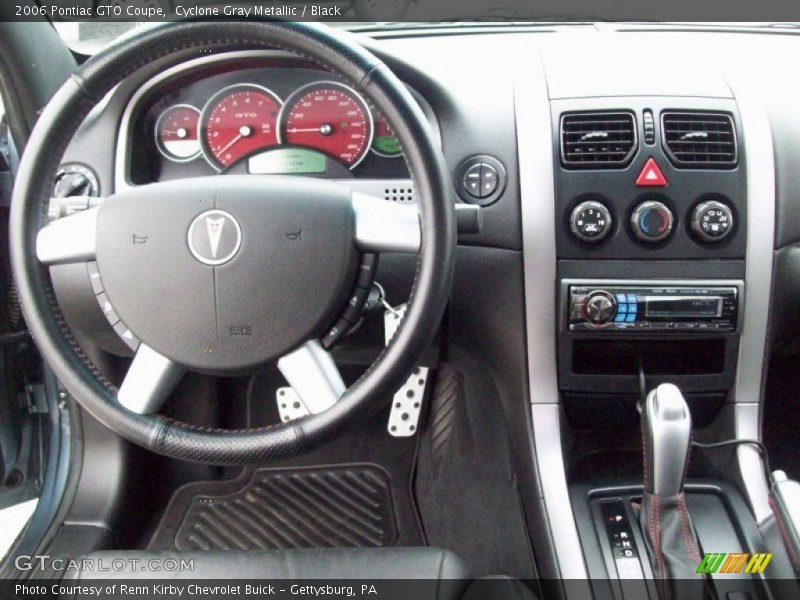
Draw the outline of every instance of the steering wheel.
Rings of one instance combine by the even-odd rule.
[[[106,50],[83,64],[61,88],[39,118],[21,161],[12,202],[10,243],[13,272],[27,325],[41,353],[70,394],[100,422],[134,443],[169,457],[216,464],[260,462],[309,450],[334,436],[343,424],[398,389],[431,342],[449,297],[455,254],[455,217],[443,158],[420,107],[388,67],[345,34],[315,23],[251,22],[188,22],[159,27]],[[275,49],[291,52],[342,76],[385,115],[399,142],[416,186],[417,207],[403,206],[354,192],[340,183],[293,176],[225,175],[152,184],[118,192],[96,207],[44,225],[53,182],[63,152],[88,113],[122,80],[157,59],[167,68],[200,55],[251,49]],[[347,390],[336,365],[318,340],[344,305],[358,275],[359,253],[409,252],[418,254],[415,280],[402,324],[387,347],[361,377]],[[260,428],[232,430],[196,427],[155,413],[186,371],[228,376],[251,373],[277,359],[278,367],[312,413],[298,420]],[[120,388],[112,386],[81,350],[56,303],[48,266],[96,261],[103,288],[119,316],[141,342]]]

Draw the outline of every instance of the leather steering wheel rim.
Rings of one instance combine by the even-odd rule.
[[[105,50],[88,61],[63,85],[43,112],[31,136],[20,165],[12,201],[10,242],[12,267],[22,309],[33,339],[45,359],[68,392],[95,418],[125,438],[156,453],[183,460],[216,464],[239,464],[259,462],[301,453],[333,437],[344,422],[363,412],[399,387],[432,341],[448,300],[453,272],[456,238],[454,209],[449,191],[449,178],[442,156],[424,115],[406,88],[385,64],[346,35],[317,24],[267,21],[251,22],[190,22],[158,27]],[[67,145],[87,115],[117,83],[156,59],[166,62],[164,69],[201,54],[254,49],[277,49],[294,53],[344,77],[355,89],[369,98],[386,117],[401,145],[416,187],[421,228],[421,240],[415,279],[403,323],[386,349],[357,382],[327,411],[287,423],[254,429],[230,430],[199,427],[160,416],[131,413],[116,400],[116,388],[105,379],[80,348],[57,305],[48,267],[37,260],[36,237],[45,221],[53,179]]]

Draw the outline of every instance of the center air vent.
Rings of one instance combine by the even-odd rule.
[[[574,113],[562,115],[561,122],[561,140],[562,162],[566,168],[614,169],[626,166],[633,155],[637,145],[635,121],[632,113],[620,111],[618,112],[588,113]]]
[[[663,112],[662,117],[662,126],[664,147],[670,159],[676,167],[691,168],[731,168],[737,164],[737,150],[735,130],[732,118],[729,114],[721,113],[691,112]]]

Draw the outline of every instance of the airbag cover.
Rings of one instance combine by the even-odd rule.
[[[98,216],[97,263],[106,293],[123,322],[146,344],[176,362],[193,369],[219,374],[249,371],[283,355],[310,338],[321,334],[344,304],[355,274],[357,254],[353,240],[353,216],[349,188],[334,183],[296,177],[220,176],[155,184],[126,190],[106,200]]]

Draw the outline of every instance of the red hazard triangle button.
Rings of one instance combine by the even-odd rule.
[[[647,161],[635,182],[637,186],[653,186],[657,187],[666,186],[667,182],[661,170],[653,158],[651,156]]]

